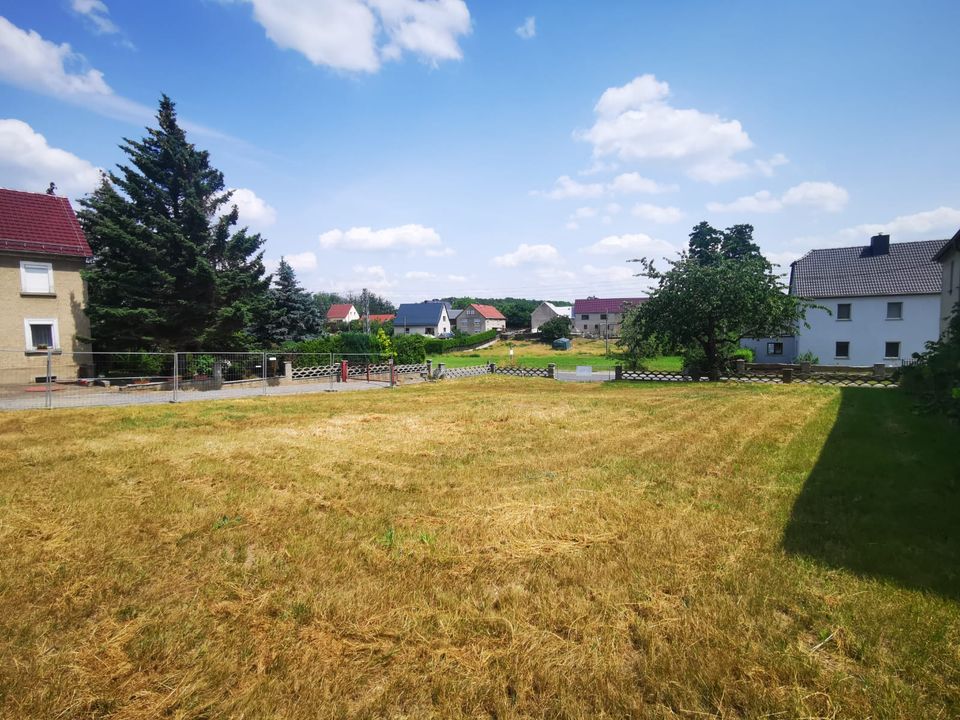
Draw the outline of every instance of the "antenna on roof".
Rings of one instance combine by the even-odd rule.
[[[46,191],[47,196],[48,195],[55,195],[56,187],[55,183],[51,181]]]

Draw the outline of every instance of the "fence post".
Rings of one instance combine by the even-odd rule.
[[[549,363],[547,370],[548,370],[547,377],[551,379],[556,379],[556,363]]]
[[[445,367],[445,363],[438,363],[438,367],[437,374],[438,379],[442,379],[444,377]]]
[[[173,382],[172,389],[173,393],[172,398],[172,402],[174,403],[178,402],[179,378],[179,352],[173,352]]]
[[[615,371],[615,380],[620,381],[623,379],[623,367],[621,364],[617,364],[614,369]]]
[[[262,352],[262,394],[265,395],[267,394],[267,354]]]
[[[784,368],[782,371],[782,383],[787,384],[792,383],[793,377],[793,368]]]
[[[292,382],[293,378],[293,363],[289,360],[284,360],[284,377],[287,382]]]
[[[348,382],[348,360],[341,360],[340,367],[340,382]]]
[[[48,346],[46,356],[46,376],[45,399],[45,408],[52,408],[52,348]]]
[[[495,374],[496,370],[496,363],[492,361],[489,365],[489,370],[491,374]]]
[[[873,365],[873,375],[874,379],[879,380],[885,379],[886,375],[886,365],[882,363],[878,363]]]
[[[396,385],[396,372],[394,359],[390,357],[389,361],[390,379],[390,386],[393,387]]]
[[[426,359],[427,377],[428,381],[429,380],[433,379],[432,364],[432,359]]]
[[[741,375],[745,374],[746,366],[746,362],[744,358],[735,358],[735,371],[737,375]]]

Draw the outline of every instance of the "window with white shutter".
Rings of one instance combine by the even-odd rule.
[[[54,293],[52,264],[32,261],[20,261],[21,279],[21,293],[26,294],[43,294],[48,295]]]

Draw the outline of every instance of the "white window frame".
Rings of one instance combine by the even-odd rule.
[[[835,359],[845,359],[849,360],[850,356],[852,342],[848,340],[846,341],[835,341]],[[837,354],[837,350],[836,345],[842,342],[847,344],[847,354],[843,355]]]
[[[31,325],[47,324],[52,326],[52,337],[53,345],[51,350],[58,351],[61,349],[59,335],[58,319],[54,318],[24,318],[25,348],[27,352],[45,352],[32,345],[32,338]]]
[[[903,320],[903,306],[905,304],[901,301],[888,301],[886,304],[886,321],[899,321]],[[900,311],[900,317],[891,317],[890,312],[892,305],[899,305]]]
[[[885,341],[884,350],[884,360],[890,360],[901,359],[902,353],[902,341]],[[893,343],[897,343],[897,355],[893,356],[887,355],[886,351],[887,349],[887,345]]]
[[[52,263],[27,260],[20,260],[21,294],[30,295],[46,296],[55,294],[54,280],[54,276]],[[38,292],[26,290],[27,267],[42,268],[46,271],[48,280],[48,290],[45,292]]]

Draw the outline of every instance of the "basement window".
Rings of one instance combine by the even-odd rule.
[[[850,355],[850,341],[837,341],[835,345],[835,358],[840,359],[849,359]]]
[[[885,350],[884,359],[900,359],[901,343],[898,341],[889,341],[885,343]]]

